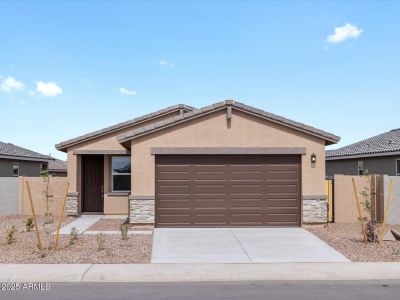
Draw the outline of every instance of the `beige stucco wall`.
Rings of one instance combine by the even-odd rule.
[[[79,210],[81,206],[81,155],[72,154],[74,150],[127,150],[116,141],[116,136],[135,129],[136,128],[144,126],[178,115],[181,113],[177,110],[161,116],[128,127],[78,144],[68,147],[67,152],[67,165],[68,175],[67,179],[70,183],[70,191],[79,193]],[[109,186],[110,182],[108,157],[105,156],[104,166],[105,170],[104,185],[104,189],[105,193],[104,198],[104,214],[128,214],[128,196],[110,196],[106,194],[110,191]]]
[[[155,157],[150,154],[150,147],[306,147],[306,155],[302,155],[302,195],[325,195],[324,183],[325,169],[325,141],[320,138],[252,116],[248,114],[234,110],[230,126],[228,126],[226,115],[226,109],[203,117],[199,119],[188,122],[131,141],[132,167],[132,195],[141,195],[154,196],[155,190]],[[314,168],[311,167],[310,156],[314,151],[317,156],[317,162]]]
[[[369,187],[369,182],[367,177],[363,176],[338,175],[334,175],[334,209],[335,223],[359,223],[357,207],[354,190],[352,182],[352,178],[356,179],[355,180],[356,186],[360,202],[363,200],[360,194],[365,188]],[[365,214],[365,212],[360,205],[363,217]]]
[[[27,177],[19,176],[19,213],[25,215],[30,215],[32,214],[30,202],[27,189],[26,182],[29,182],[32,198],[36,215],[44,215],[46,211],[46,204],[43,193],[45,186],[42,177]],[[66,185],[67,177],[50,177],[50,189],[49,194],[53,195],[53,201],[51,202],[49,212],[54,216],[59,216],[60,214],[63,202]]]

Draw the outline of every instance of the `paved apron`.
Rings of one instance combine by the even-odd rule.
[[[349,262],[347,258],[306,230],[301,228],[179,228],[160,228],[155,229],[153,241],[152,263],[268,263],[291,262]]]

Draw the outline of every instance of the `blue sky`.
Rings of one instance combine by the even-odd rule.
[[[12,143],[64,159],[64,154],[55,150],[54,145],[58,142],[178,103],[199,107],[226,99],[233,99],[334,133],[342,137],[341,146],[398,127],[400,100],[400,18],[400,2],[361,2],[353,1],[323,2],[279,1],[159,2],[56,1],[6,2],[2,1],[0,8],[0,140]]]

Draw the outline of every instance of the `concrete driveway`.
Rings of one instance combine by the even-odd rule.
[[[152,259],[152,263],[258,263],[301,262],[349,262],[347,258],[306,230],[301,228],[178,228],[162,228],[154,230]]]

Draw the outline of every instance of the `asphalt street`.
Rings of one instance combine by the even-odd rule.
[[[387,280],[385,281],[297,281],[239,282],[215,282],[209,283],[205,282],[193,283],[52,283],[49,290],[45,290],[46,286],[42,285],[43,291],[28,289],[13,291],[0,291],[0,300],[17,299],[44,300],[49,299],[63,300],[80,299],[96,300],[109,299],[121,300],[126,299],[132,300],[151,299],[172,299],[176,300],[183,299],[230,299],[247,299],[311,300],[315,299],[334,300],[347,299],[358,300],[377,299],[381,300],[392,299],[399,299],[400,291],[400,280],[394,281]]]

